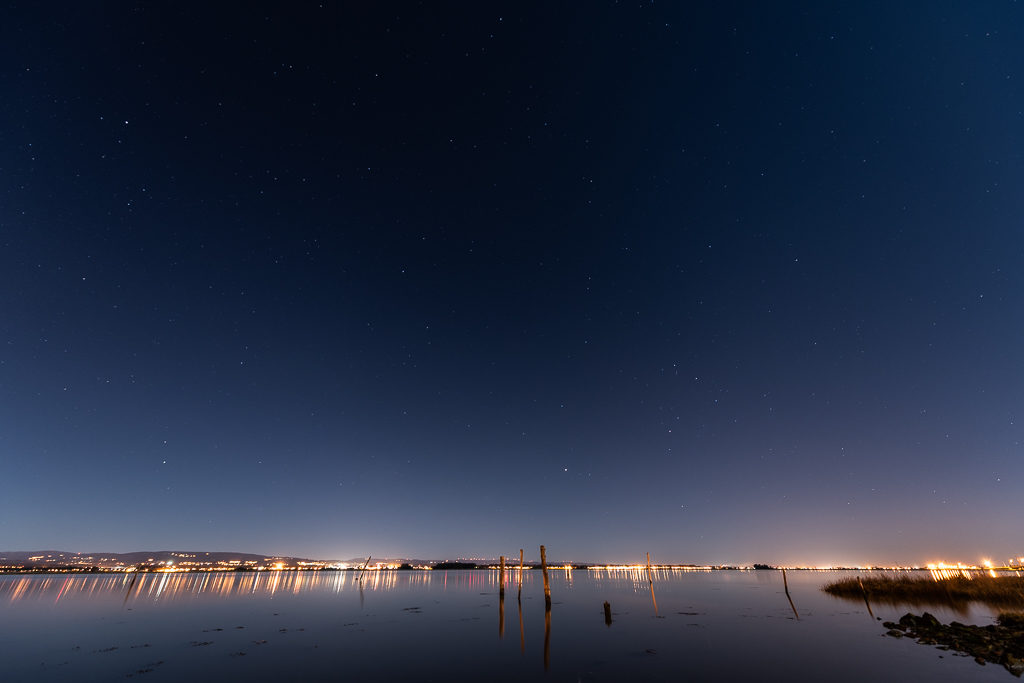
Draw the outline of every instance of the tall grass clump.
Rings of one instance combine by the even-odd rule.
[[[962,576],[935,579],[930,577],[909,575],[891,575],[845,578],[826,585],[821,590],[837,597],[859,600],[867,599],[874,602],[915,605],[938,604],[964,604],[970,602],[978,602],[997,607],[1024,607],[1024,575],[993,576],[980,573],[970,577]]]

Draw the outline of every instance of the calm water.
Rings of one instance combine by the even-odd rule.
[[[501,604],[496,571],[368,572],[360,583],[355,572],[287,572],[139,575],[129,593],[132,576],[96,575],[0,576],[0,660],[5,681],[97,681],[120,680],[167,681],[224,679],[257,681],[415,678],[419,680],[481,679],[574,681],[647,680],[758,680],[901,681],[926,679],[1009,682],[1006,670],[912,642],[885,637],[881,622],[870,616],[863,602],[844,602],[820,592],[821,585],[846,574],[835,572],[790,572],[787,578],[798,620],[784,593],[781,574],[773,571],[655,572],[654,597],[643,572],[552,571],[552,610],[546,620],[540,570],[524,574],[521,601],[514,571]],[[929,608],[940,620],[992,624],[994,612],[982,606],[965,612]],[[894,619],[911,609],[872,604],[875,618]],[[603,601],[610,601],[613,622],[606,626]]]

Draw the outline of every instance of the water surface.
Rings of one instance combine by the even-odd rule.
[[[788,572],[791,605],[784,592],[781,573],[773,571],[654,571],[653,591],[644,571],[551,570],[552,609],[546,613],[540,570],[525,571],[521,593],[515,570],[508,575],[503,601],[498,593],[498,571],[368,571],[360,582],[358,572],[257,572],[115,575],[0,575],[0,644],[6,681],[204,680],[337,680],[364,677],[445,681],[460,677],[496,680],[786,680],[872,681],[932,679],[971,681],[1010,680],[1006,670],[909,641],[886,637],[881,620],[894,620],[910,609],[891,605],[872,605],[835,599],[819,589],[845,572]],[[981,605],[960,611],[939,607],[928,609],[941,620],[992,624],[996,613]],[[612,622],[606,625],[603,602],[610,602]]]

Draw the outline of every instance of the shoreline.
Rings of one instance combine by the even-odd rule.
[[[0,569],[0,575],[52,574],[69,574],[204,573],[308,572],[361,572],[359,567],[234,567],[143,568],[85,567],[63,566],[59,567],[13,567]],[[877,567],[773,567],[769,568],[732,565],[703,566],[699,565],[652,565],[652,571],[685,571],[700,572],[733,571],[773,573],[782,571],[801,572],[849,572],[853,571],[899,575],[934,571],[926,567],[881,568]],[[448,567],[417,566],[413,567],[369,567],[364,571],[373,572],[464,571],[499,571],[499,565],[480,564],[476,566]],[[592,571],[634,571],[646,569],[646,565],[613,565],[553,564],[547,566],[551,570]],[[996,571],[1010,571],[1005,577],[1021,576],[1020,570],[1013,568],[1002,568]],[[542,570],[540,564],[523,565],[524,570]],[[988,570],[973,570],[979,574],[987,574]],[[856,596],[861,596],[858,588]],[[933,582],[922,577],[921,580]]]

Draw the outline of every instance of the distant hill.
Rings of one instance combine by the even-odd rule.
[[[125,553],[97,552],[83,553],[52,550],[41,550],[37,551],[0,551],[0,564],[16,564],[30,566],[87,566],[112,567],[120,565],[128,566],[142,564],[172,563],[176,565],[264,565],[280,562],[290,566],[302,563],[325,564],[325,562],[300,558],[273,555],[231,552],[180,551],[176,550],[140,551]]]
[[[434,568],[440,570],[445,570],[449,569],[453,570],[466,569],[475,569],[479,566],[473,562],[457,562],[448,561],[437,563]]]
[[[213,552],[173,550],[136,551],[127,553],[97,552],[78,553],[58,550],[0,550],[0,569],[23,566],[35,569],[70,567],[109,569],[119,567],[171,564],[181,569],[221,569],[267,567],[280,563],[287,567],[321,568],[339,564],[351,568],[360,568],[367,560],[366,556],[341,560],[322,560],[275,555],[217,551]],[[408,565],[414,567],[434,566],[444,569],[482,567],[497,564],[498,559],[450,560],[441,561],[410,558],[379,557],[373,556],[370,561],[371,566],[392,566]]]
[[[437,561],[411,558],[391,558],[379,557],[373,556],[370,561],[371,566],[379,563],[387,565],[392,565],[409,564],[415,566],[432,566]],[[365,556],[360,558],[353,558],[345,560],[337,561],[350,567],[362,567],[367,559]]]

